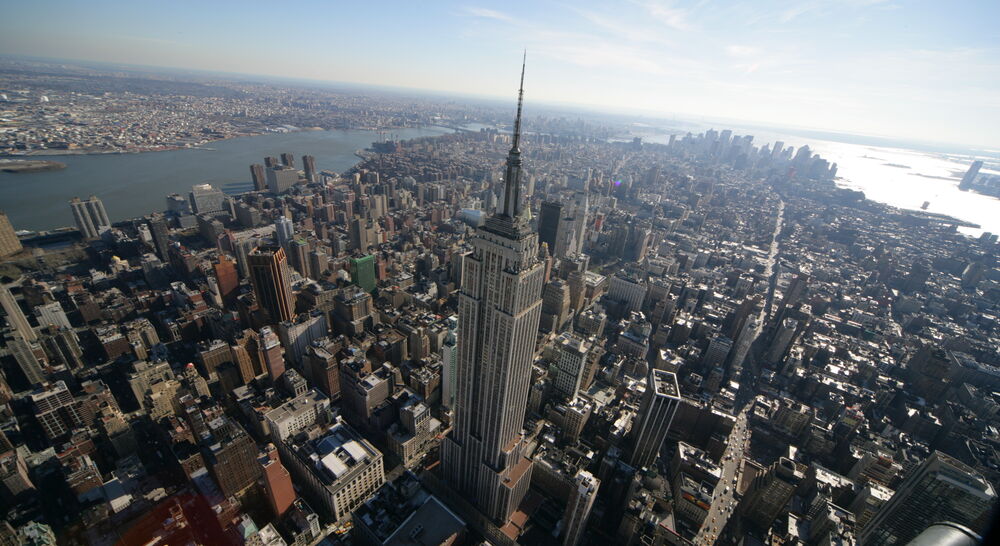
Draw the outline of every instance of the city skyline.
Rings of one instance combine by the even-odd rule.
[[[859,131],[897,117],[931,131],[978,130],[996,100],[976,93],[992,86],[993,63],[936,70],[917,90],[963,108],[933,108],[897,77],[914,63],[869,80],[837,66],[853,54],[904,47],[891,31],[842,47],[845,57],[783,68],[807,93],[758,95],[781,85],[762,37],[748,41],[744,29],[726,34],[725,18],[742,17],[744,27],[815,32],[798,54],[865,14],[936,13],[930,6],[877,0],[803,0],[760,6],[636,0],[614,6],[504,5],[357,6],[342,15],[319,1],[267,10],[235,3],[172,6],[152,25],[162,5],[49,3],[52,24],[25,22],[58,49],[76,38],[79,53],[141,58],[201,50],[209,66],[242,47],[224,75],[93,62],[0,62],[0,244],[0,544],[352,544],[638,545],[996,543],[1000,462],[1000,149],[967,150],[845,134],[770,129],[814,102],[821,106],[803,124],[827,117]],[[705,108],[764,116],[760,125],[689,123],[545,107],[545,95],[582,104],[594,97],[642,110],[642,94],[676,82],[678,106],[700,90]],[[312,67],[318,76],[345,63],[396,81],[444,86],[453,97],[407,92],[236,75],[243,66],[280,73]],[[867,86],[884,79],[897,107],[879,119]],[[326,60],[318,44],[351,43]],[[810,91],[812,71],[826,72],[828,84]],[[122,45],[121,32],[152,45],[146,49]],[[653,51],[698,52],[667,62]],[[983,38],[920,38],[953,45]],[[512,50],[522,61],[515,97]],[[0,56],[10,39],[0,22]],[[502,96],[495,105],[471,96]]]
[[[338,11],[318,2],[298,2],[291,9],[335,22],[327,32],[307,33],[292,42],[263,24],[270,13],[257,5],[232,8],[198,6],[198,18],[187,17],[188,10],[107,2],[85,7],[55,2],[12,6],[0,40],[0,50],[6,54],[96,61],[396,87],[496,98],[507,96],[510,90],[496,87],[512,53],[527,47],[538,72],[535,101],[651,115],[717,118],[775,125],[994,148],[1000,130],[980,122],[1000,110],[992,91],[1000,85],[997,44],[991,40],[987,21],[996,17],[998,7],[970,1],[963,9],[922,2],[855,0],[848,2],[776,2],[753,8],[741,3],[631,2],[614,11],[594,5],[536,7],[515,3],[498,7],[468,2],[424,7],[395,6],[394,18],[381,17],[360,6]],[[26,30],[16,21],[44,15],[48,31]],[[339,31],[343,28],[371,28],[371,35]]]

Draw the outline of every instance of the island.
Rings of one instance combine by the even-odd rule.
[[[12,173],[25,173],[51,171],[64,169],[68,166],[62,162],[43,160],[22,160],[0,159],[0,171]]]

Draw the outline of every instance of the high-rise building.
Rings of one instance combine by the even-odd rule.
[[[277,218],[275,222],[275,236],[279,245],[283,248],[287,248],[288,243],[294,238],[294,225],[292,221],[283,215]]]
[[[315,340],[309,345],[303,358],[305,368],[310,371],[311,377],[317,388],[333,400],[338,400],[340,396],[340,366],[337,354],[343,346],[327,338]]]
[[[904,480],[891,498],[868,523],[861,533],[859,543],[877,546],[885,544],[906,544],[933,523],[946,521],[968,526],[975,532],[982,534],[987,528],[998,497],[994,488],[977,470],[948,455],[935,451]]]
[[[643,281],[623,273],[619,273],[612,276],[609,284],[608,299],[621,304],[621,313],[626,316],[631,312],[641,310],[644,301],[648,290],[647,286]]]
[[[272,382],[276,384],[284,373],[286,368],[283,349],[278,336],[271,327],[266,326],[261,329],[259,338],[260,348],[264,365]]]
[[[280,194],[287,191],[298,182],[298,173],[293,167],[279,165],[266,169],[267,188],[271,193]]]
[[[352,249],[356,249],[365,252],[374,242],[374,231],[369,222],[360,217],[356,217],[350,222],[349,235]]]
[[[169,230],[166,218],[160,214],[153,214],[148,223],[156,252],[161,261],[166,262],[169,260],[169,246],[170,242],[169,235]]]
[[[70,202],[75,222],[79,230],[84,237],[89,239],[99,237],[102,228],[111,226],[110,222],[103,204],[99,199],[94,196],[90,196],[86,201],[82,201],[77,197],[72,198]]]
[[[761,531],[765,531],[769,529],[774,521],[782,512],[796,489],[804,477],[804,467],[789,459],[782,457],[765,471],[754,479],[738,506],[737,510],[746,522],[756,527]]]
[[[0,303],[6,315],[8,324],[14,332],[22,338],[28,341],[33,341],[37,340],[37,335],[25,316],[15,298],[7,286],[0,286]]]
[[[563,540],[563,546],[576,546],[579,542],[584,533],[588,519],[601,481],[585,470],[579,470],[576,475],[564,515],[562,528]]]
[[[308,155],[304,155],[302,158],[303,164],[304,174],[306,181],[312,183],[317,182],[316,177],[316,173],[315,160],[314,156]]]
[[[261,462],[263,470],[264,484],[270,506],[275,517],[280,517],[292,506],[296,496],[289,473],[280,461],[277,450],[273,444],[268,444]]]
[[[538,257],[538,236],[529,229],[528,220],[522,213],[520,190],[522,161],[519,147],[523,93],[523,69],[511,149],[506,162],[505,191],[502,208],[481,226],[472,242],[474,250],[464,261],[463,285],[459,298],[458,362],[454,428],[442,446],[442,465],[446,481],[488,517],[499,524],[506,521],[521,502],[529,486],[532,464],[522,451],[526,448],[523,428],[535,343],[541,311],[541,292],[544,268]]]
[[[265,191],[267,188],[267,181],[265,173],[265,167],[260,164],[251,164],[250,169],[254,190],[257,191]]]
[[[782,358],[793,338],[799,323],[791,318],[786,318],[780,325],[768,350],[765,356],[765,362],[774,363],[778,363]]]
[[[457,376],[458,352],[457,323],[457,318],[453,316],[448,318],[448,331],[441,347],[442,366],[441,375],[441,387],[442,391],[441,398],[442,405],[450,409],[454,407]]]
[[[679,387],[675,373],[652,368],[649,373],[646,387],[637,416],[637,423],[633,426],[634,448],[631,464],[634,468],[642,468],[652,465],[659,454],[680,402]]]
[[[285,166],[294,168],[294,155],[289,152],[285,152],[280,155],[281,163]]]
[[[551,251],[555,251],[557,238],[559,231],[559,224],[563,216],[563,205],[557,202],[547,201],[541,204],[538,222],[538,231],[539,243],[546,243]]]
[[[959,190],[968,190],[975,181],[983,164],[982,160],[975,160],[970,166],[970,167],[963,177],[959,185]]]
[[[569,333],[565,333],[558,339],[559,355],[556,365],[558,371],[554,383],[555,390],[564,397],[571,400],[575,397],[580,388],[583,374],[591,346],[589,342]]]
[[[223,192],[215,188],[210,184],[195,184],[189,194],[189,198],[193,212],[196,214],[210,214],[225,211],[225,196]]]
[[[275,323],[292,319],[294,307],[287,260],[284,250],[280,247],[268,246],[256,248],[249,253],[247,257],[250,276],[259,305],[268,315],[271,322]]]
[[[540,327],[543,332],[560,332],[569,317],[571,297],[568,283],[560,279],[555,279],[544,285],[542,296],[543,302],[540,323]]]
[[[239,424],[227,417],[219,417],[208,423],[211,435],[203,443],[202,455],[211,473],[218,484],[223,495],[227,497],[237,495],[254,485],[261,474],[262,468],[257,462],[257,447],[254,441]]]
[[[239,285],[239,279],[236,264],[227,254],[220,254],[217,262],[213,264],[213,268],[220,296],[224,302],[228,301],[235,295]]]
[[[191,204],[189,199],[177,193],[166,195],[166,213],[173,216],[182,216],[191,214]]]
[[[14,358],[29,384],[34,385],[42,383],[46,380],[44,367],[46,363],[44,359],[44,351],[38,342],[26,340],[17,332],[4,338],[3,342]]]
[[[301,238],[296,238],[289,242],[287,249],[290,265],[303,277],[313,277],[312,273],[310,269],[309,252],[309,246],[307,241]]]
[[[74,428],[82,425],[83,421],[78,405],[74,403],[74,399],[64,382],[60,380],[52,384],[45,384],[31,393],[30,398],[35,418],[42,428],[47,438],[51,441],[65,434]]]
[[[9,219],[3,211],[0,211],[0,259],[9,256],[21,251],[23,248]]]
[[[733,345],[733,341],[727,337],[720,334],[712,338],[704,353],[702,364],[710,369],[723,364],[731,351]]]
[[[50,327],[45,329],[40,341],[46,357],[52,365],[64,365],[74,371],[85,365],[82,358],[83,352],[80,346],[77,334],[71,329],[56,327]]]
[[[350,259],[350,266],[351,282],[360,287],[366,292],[370,293],[374,291],[376,287],[375,264],[375,259],[374,255],[367,255],[362,257]]]

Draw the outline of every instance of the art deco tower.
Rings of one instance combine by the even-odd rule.
[[[523,498],[530,482],[531,462],[524,454],[523,424],[529,388],[530,374],[542,303],[543,266],[538,257],[538,235],[530,230],[528,220],[522,213],[520,200],[521,160],[519,147],[524,69],[522,65],[521,86],[511,148],[507,159],[503,208],[480,227],[472,241],[474,253],[464,261],[462,290],[459,297],[458,349],[455,403],[455,427],[442,446],[443,475],[450,485],[495,522],[502,523],[507,520]]]

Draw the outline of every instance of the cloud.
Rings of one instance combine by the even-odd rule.
[[[894,9],[900,7],[896,4],[890,4],[890,0],[797,0],[777,13],[777,19],[782,23],[788,23],[800,17],[808,14],[825,15],[838,10],[848,9],[857,10],[866,8],[877,7],[881,9]]]
[[[650,17],[663,24],[671,28],[684,31],[693,29],[693,26],[689,20],[689,11],[684,9],[675,7],[670,3],[662,0],[633,0],[633,2],[643,8]]]
[[[570,8],[582,18],[598,28],[624,40],[636,42],[645,42],[659,44],[667,44],[671,41],[665,37],[662,31],[645,26],[636,24],[632,21],[625,21],[607,14],[574,8]]]
[[[514,22],[513,18],[500,12],[486,8],[469,6],[464,8],[465,13],[471,16],[490,19],[507,22]]]
[[[743,58],[756,56],[761,53],[760,49],[752,46],[740,45],[734,44],[726,47],[726,53],[733,57]]]

